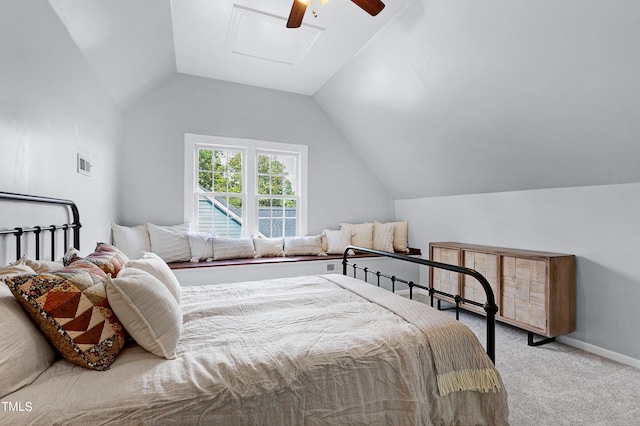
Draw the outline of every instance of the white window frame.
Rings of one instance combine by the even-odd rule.
[[[259,152],[270,151],[279,154],[294,155],[298,158],[296,174],[298,178],[298,184],[296,192],[299,196],[298,217],[296,223],[296,235],[303,236],[307,234],[308,202],[308,147],[303,145],[247,139],[185,133],[184,170],[184,219],[186,223],[195,223],[198,198],[197,183],[198,157],[197,153],[199,148],[209,148],[232,149],[242,151],[243,183],[245,187],[242,195],[243,203],[243,217],[242,236],[258,235],[258,221],[257,208],[258,198],[265,196],[257,194],[257,164]]]

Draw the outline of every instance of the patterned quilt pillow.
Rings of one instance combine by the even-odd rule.
[[[6,284],[20,304],[31,317],[41,331],[58,351],[70,362],[89,369],[102,370],[108,369],[125,343],[125,331],[111,309],[106,296],[106,274],[97,266],[86,260],[80,259],[58,271],[36,275],[24,275],[6,278]]]
[[[70,249],[65,255],[63,259],[65,265],[68,265],[80,259],[84,259],[96,265],[106,274],[111,274],[115,277],[129,259],[125,254],[116,247],[112,245],[99,242],[94,252],[83,258],[80,255],[76,249]]]

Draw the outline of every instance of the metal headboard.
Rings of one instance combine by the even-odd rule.
[[[67,223],[59,225],[55,225],[24,227],[17,227],[10,229],[0,230],[0,236],[9,235],[15,235],[16,260],[22,256],[22,236],[26,234],[33,234],[35,241],[35,254],[36,260],[39,260],[44,233],[48,231],[51,236],[51,247],[50,251],[52,260],[56,257],[56,232],[62,231],[64,242],[64,250],[70,248],[69,241],[69,231],[73,232],[73,245],[76,249],[80,249],[80,230],[81,226],[78,209],[75,203],[69,200],[14,193],[0,192],[0,200],[12,200],[17,202],[40,203],[62,206],[66,206],[71,212],[71,220]]]

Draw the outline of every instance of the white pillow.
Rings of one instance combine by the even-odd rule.
[[[19,304],[9,289],[4,283],[0,281],[0,343],[0,398],[30,384],[48,368],[54,361],[56,357],[56,352],[25,311]],[[0,271],[0,278],[19,273],[36,273],[32,270],[26,270],[26,265],[11,267],[12,271],[6,268]]]
[[[27,259],[23,262],[37,273],[53,272],[63,268],[64,266],[63,261],[55,261],[35,260]]]
[[[191,251],[187,235],[189,228],[188,224],[172,226],[160,226],[149,223],[147,224],[151,245],[150,251],[158,255],[166,262],[172,262],[189,261],[191,258]]]
[[[351,239],[354,233],[353,231],[347,229],[341,230],[333,230],[325,229],[323,232],[326,238],[327,242],[327,254],[343,254],[347,246],[351,245]]]
[[[24,275],[37,274],[30,266],[26,264],[26,260],[24,254],[21,258],[5,267],[0,269],[0,280],[7,277],[11,277],[19,275]]]
[[[340,227],[342,230],[346,229],[351,230],[355,232],[351,239],[351,243],[352,245],[364,248],[373,248],[373,228],[374,224],[372,223],[350,224],[352,223],[340,223]]]
[[[150,251],[151,249],[149,233],[146,224],[130,227],[113,224],[111,225],[112,235],[112,243],[126,255],[129,259],[138,259],[143,251]]]
[[[254,238],[253,241],[254,247],[256,252],[255,257],[277,257],[285,255],[284,250],[284,238]]]
[[[213,230],[201,233],[187,233],[191,256],[190,262],[196,262],[213,258],[213,238],[217,237],[217,233]]]
[[[140,259],[130,261],[125,264],[124,268],[133,268],[142,270],[150,274],[162,282],[174,297],[179,304],[181,301],[181,287],[175,275],[165,262],[157,255],[151,252],[142,252],[142,255]]]
[[[176,358],[175,350],[181,334],[183,317],[180,307],[167,288],[156,278],[143,270],[132,268],[124,268],[116,278],[107,277],[107,284],[106,288],[107,296],[111,308],[124,327],[134,340],[142,347],[153,354],[169,359]]]
[[[214,259],[217,260],[231,259],[248,258],[256,256],[252,238],[213,238],[214,255]]]
[[[384,224],[379,222],[374,222],[373,239],[373,249],[386,252],[394,253],[394,247],[393,243],[394,239],[394,232],[395,228],[393,223],[388,223]]]
[[[305,236],[303,237],[285,237],[285,243],[284,250],[286,256],[307,255],[326,256],[326,252],[322,251],[322,238],[319,236]]]
[[[322,247],[322,251],[323,251],[326,253],[328,250],[328,244],[326,234],[325,236],[324,232],[320,234]]]

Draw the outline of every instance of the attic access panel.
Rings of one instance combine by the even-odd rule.
[[[227,41],[226,50],[227,55],[245,57],[270,62],[294,66],[303,61],[306,55],[324,31],[323,28],[305,24],[294,31],[285,27],[286,19],[281,17],[236,5],[234,4]]]

